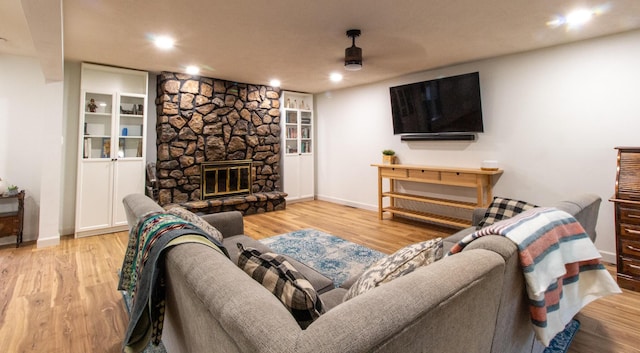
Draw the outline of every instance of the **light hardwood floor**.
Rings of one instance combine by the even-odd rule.
[[[120,344],[128,320],[121,295],[116,289],[119,271],[127,240],[127,234],[123,232],[78,239],[64,236],[59,247],[36,249],[34,244],[26,244],[17,249],[12,246],[0,248],[0,352],[79,352],[120,352]],[[320,201],[288,204],[286,210],[245,217],[245,233],[258,239],[304,228],[315,228],[386,253],[391,253],[408,244],[454,233],[452,229],[427,225],[409,221],[377,220],[378,213]],[[601,299],[587,306],[577,317],[583,323],[569,351],[575,353],[640,352],[640,294],[624,290],[624,294]]]

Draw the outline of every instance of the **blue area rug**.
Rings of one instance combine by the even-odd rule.
[[[304,229],[263,239],[261,241],[275,252],[289,256],[307,265],[333,280],[335,286],[339,287],[344,281],[366,269],[369,265],[386,256],[385,254],[320,231],[315,229]]]
[[[574,337],[580,326],[580,321],[574,319],[568,323],[563,331],[557,334],[551,341],[548,347],[545,348],[544,353],[563,353],[567,352]]]

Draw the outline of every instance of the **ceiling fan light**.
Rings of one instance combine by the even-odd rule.
[[[345,70],[350,71],[357,71],[362,69],[362,64],[358,63],[345,63]]]
[[[361,31],[356,29],[351,29],[346,32],[347,36],[352,39],[352,46],[345,49],[345,70],[350,71],[356,71],[362,69],[362,49],[355,45],[355,38],[361,34]]]
[[[345,69],[348,71],[356,71],[362,69],[362,49],[354,45],[350,47],[345,49]]]

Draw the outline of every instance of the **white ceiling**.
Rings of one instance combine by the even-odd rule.
[[[275,0],[189,0],[62,0],[65,60],[84,61],[156,72],[164,71],[183,72],[186,65],[194,64],[202,67],[201,75],[240,82],[267,84],[271,78],[280,78],[284,89],[311,92],[317,92],[374,82],[405,74],[479,59],[531,50],[640,28],[640,0],[613,0],[606,3],[590,0],[482,0],[335,0],[313,1]],[[34,47],[32,33],[51,33],[45,26],[51,19],[27,17],[20,4],[36,0],[1,0],[0,5],[0,36],[9,40],[0,44],[0,52],[40,57],[41,63],[48,52]],[[565,14],[579,5],[605,10],[582,29],[550,28],[545,24],[556,15]],[[345,33],[350,28],[362,29],[362,34],[355,42],[363,50],[364,66],[361,71],[349,72],[343,70],[344,49],[351,44]],[[178,46],[171,51],[161,51],[152,46],[148,39],[152,34],[167,34],[175,37]],[[332,71],[344,74],[344,81],[335,85],[327,78]]]

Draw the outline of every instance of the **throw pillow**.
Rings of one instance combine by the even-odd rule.
[[[435,262],[443,257],[443,242],[441,238],[434,239],[410,245],[399,250],[389,256],[378,261],[369,267],[354,283],[345,295],[343,301],[348,300],[380,285],[407,274],[422,266]]]
[[[527,210],[534,208],[539,206],[522,201],[506,198],[498,197],[494,197],[483,218],[478,224],[477,229],[479,229],[493,224],[501,220],[507,219],[512,217]]]
[[[283,256],[271,252],[262,253],[256,249],[248,247],[245,249],[241,244],[237,243],[239,251],[238,266],[276,296],[293,316],[302,329],[306,328],[324,312],[323,303],[310,282],[303,277]]]
[[[166,211],[168,213],[177,216],[199,228],[216,240],[221,243],[223,242],[223,236],[217,229],[200,217],[186,209],[181,207],[173,207]]]

